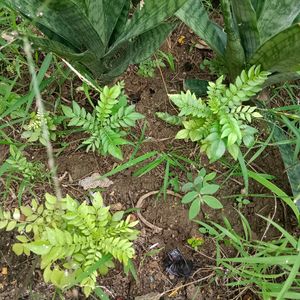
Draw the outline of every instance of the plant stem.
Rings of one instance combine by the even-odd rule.
[[[229,72],[230,80],[234,80],[240,73],[244,69],[245,61],[245,55],[244,50],[242,46],[238,31],[236,30],[235,21],[232,14],[231,7],[229,0],[221,0],[221,8],[223,13],[225,26],[225,30],[227,34],[227,43],[225,51],[225,61],[227,68]]]
[[[44,118],[42,118],[41,122],[43,134],[46,142],[46,147],[48,159],[48,164],[50,169],[51,175],[54,185],[55,193],[58,200],[62,199],[62,195],[58,178],[56,170],[56,167],[54,158],[54,154],[52,145],[50,141],[50,136],[48,127],[46,122]],[[31,46],[27,38],[25,36],[24,41],[24,50],[28,63],[29,69],[32,79],[32,86],[35,93],[37,108],[38,106],[38,111],[43,117],[45,114],[45,110],[42,99],[37,79],[35,70],[34,63],[31,52],[32,51]]]

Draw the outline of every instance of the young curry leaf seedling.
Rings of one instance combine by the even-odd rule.
[[[86,132],[90,134],[89,138],[82,143],[87,146],[87,151],[91,149],[93,151],[97,150],[104,155],[109,154],[121,160],[123,159],[123,157],[120,145],[130,144],[130,142],[124,138],[128,134],[127,130],[131,127],[135,126],[136,121],[143,118],[143,115],[135,111],[135,105],[128,105],[126,96],[123,92],[123,84],[121,83],[110,88],[107,86],[104,87],[97,105],[92,113],[87,112],[84,108],[79,106],[76,102],[73,102],[72,108],[67,106],[61,106],[66,117],[70,119],[68,126],[74,126],[81,127]]]

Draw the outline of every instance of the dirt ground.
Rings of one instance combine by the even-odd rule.
[[[196,300],[223,299],[233,299],[238,293],[225,287],[226,278],[213,276],[215,272],[215,245],[213,240],[207,236],[202,236],[205,242],[197,252],[188,247],[187,238],[200,236],[197,224],[188,220],[187,208],[180,204],[180,198],[170,195],[164,200],[162,196],[158,198],[154,195],[146,199],[141,212],[148,222],[163,229],[158,233],[141,222],[138,227],[142,231],[135,244],[136,256],[134,262],[138,276],[138,281],[124,274],[121,265],[112,271],[104,278],[99,278],[99,283],[113,300],[130,300],[149,293],[166,293],[161,299],[192,299]],[[154,116],[156,111],[174,112],[174,108],[170,105],[167,94],[178,92],[183,88],[183,79],[190,78],[213,79],[209,73],[200,70],[199,65],[205,57],[211,57],[211,50],[194,47],[200,41],[185,28],[181,26],[163,47],[173,54],[176,60],[176,72],[172,73],[167,67],[157,71],[155,78],[143,78],[136,75],[137,67],[131,66],[122,78],[125,82],[126,92],[132,102],[136,104],[137,111],[145,115],[147,121],[146,140],[141,146],[137,155],[141,155],[153,150],[164,152],[172,150],[191,159],[197,159],[198,164],[212,170],[217,170],[219,175],[226,171],[225,167],[219,164],[209,165],[205,157],[200,157],[196,145],[173,139],[178,129],[165,124]],[[14,232],[0,232],[0,300],[31,299],[51,299],[55,289],[43,282],[41,271],[37,268],[35,257],[18,257],[12,253],[11,246],[14,241]],[[80,143],[74,142],[56,159],[63,192],[84,200],[87,194],[78,184],[80,180],[96,172],[104,174],[119,162],[110,157],[104,157],[91,153],[86,153],[84,149],[75,150]],[[137,167],[127,170],[110,177],[114,184],[102,192],[107,205],[114,205],[125,210],[136,206],[138,199],[149,192],[159,190],[163,184],[164,166],[160,166],[142,177],[132,177],[133,172]],[[215,211],[204,207],[204,214],[199,214],[199,219],[206,220],[220,221],[225,214],[238,231],[241,226],[234,208],[234,201],[224,197],[241,193],[244,187],[242,178],[235,177],[224,185],[218,195],[224,206],[223,211]],[[265,223],[254,214],[259,213],[268,217],[274,213],[274,200],[270,198],[250,198],[251,203],[241,210],[249,219],[254,236],[260,238],[265,228]],[[267,148],[256,162],[257,169],[276,176],[275,182],[289,193],[288,183],[278,151],[274,148]],[[186,258],[193,261],[193,274],[188,278],[177,278],[166,273],[164,262],[167,252],[177,247]],[[279,201],[274,219],[285,225],[293,223],[288,212]],[[36,146],[27,156],[46,162],[45,149]],[[79,287],[65,293],[67,299],[84,299]],[[256,194],[264,192],[263,188],[250,181],[250,194]],[[124,162],[131,156],[134,147],[126,146],[124,150]],[[133,132],[138,138],[141,134],[143,125],[141,121]],[[48,186],[38,187],[37,195],[42,195],[46,190],[51,191]],[[240,299],[254,300],[256,296],[246,292]],[[7,147],[1,147],[2,160],[7,158]],[[185,181],[184,172],[177,170],[180,181]],[[12,207],[17,205],[13,199],[5,205]],[[178,41],[181,35],[185,37],[185,41],[182,45]],[[277,234],[270,229],[268,238]],[[195,172],[193,166],[186,166],[187,170]],[[158,249],[154,255],[148,255],[152,249]],[[77,140],[77,136],[73,135],[67,138]],[[3,268],[7,268],[7,274],[3,274]]]

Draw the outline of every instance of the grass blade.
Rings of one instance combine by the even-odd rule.
[[[274,184],[262,176],[262,174],[259,174],[252,171],[248,171],[248,173],[249,177],[255,180],[264,186],[279,197],[280,198],[291,208],[295,215],[297,219],[298,221],[299,219],[299,211],[297,207],[291,198],[282,190]]]

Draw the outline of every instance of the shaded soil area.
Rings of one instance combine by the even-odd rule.
[[[126,276],[120,265],[104,278],[99,278],[99,283],[112,299],[127,300],[150,293],[164,293],[161,299],[233,299],[239,292],[225,287],[226,277],[217,276],[215,261],[216,248],[213,240],[207,236],[202,236],[198,230],[199,225],[188,220],[188,208],[181,205],[179,197],[168,195],[165,200],[162,194],[158,197],[153,195],[145,200],[141,213],[148,222],[161,228],[161,232],[156,232],[141,222],[137,227],[142,231],[135,244],[136,256],[134,263],[137,271],[138,282],[131,276]],[[144,114],[147,124],[144,142],[140,145],[137,156],[155,150],[161,153],[175,152],[194,161],[195,165],[185,164],[186,170],[194,174],[202,165],[218,172],[218,180],[221,184],[225,179],[223,175],[228,169],[224,164],[209,165],[206,157],[199,155],[199,150],[196,144],[173,140],[178,128],[167,125],[155,117],[155,113],[161,111],[176,112],[170,103],[167,94],[178,92],[183,88],[183,79],[188,78],[199,78],[214,79],[210,74],[199,70],[199,65],[205,57],[211,57],[211,52],[206,49],[199,49],[193,46],[199,42],[195,36],[184,27],[180,27],[162,48],[175,56],[177,69],[175,73],[166,68],[156,71],[156,78],[142,78],[136,75],[136,67],[132,66],[122,78],[125,82],[126,92],[132,102],[136,104],[137,111]],[[0,239],[0,299],[53,299],[54,288],[43,282],[41,271],[37,268],[35,257],[16,257],[11,249],[14,239],[14,232],[1,232]],[[102,157],[93,153],[86,153],[83,148],[78,150],[80,134],[66,137],[66,142],[74,141],[57,157],[58,171],[63,191],[81,200],[87,199],[88,193],[77,184],[80,180],[96,172],[104,174],[120,163],[111,157]],[[105,204],[123,210],[135,207],[139,199],[148,192],[161,190],[164,178],[165,166],[162,164],[144,176],[133,178],[133,172],[142,166],[136,166],[110,177],[113,182],[111,186],[103,191]],[[291,215],[279,201],[274,212],[274,198],[249,198],[252,202],[241,210],[249,220],[255,237],[260,238],[266,227],[266,223],[254,214],[258,213],[265,216],[271,216],[278,222],[287,226],[292,226]],[[224,206],[223,211],[217,211],[204,207],[198,219],[205,220],[221,221],[223,216],[227,216],[236,230],[242,230],[236,210],[235,201],[227,196],[243,193],[243,178],[235,177],[226,181],[218,195]],[[258,170],[276,176],[275,183],[289,193],[288,183],[278,151],[274,148],[267,148],[252,166]],[[186,258],[193,261],[193,274],[188,278],[178,278],[167,273],[164,263],[167,253],[175,248],[179,249]],[[36,146],[27,156],[46,163],[45,149]],[[187,239],[192,237],[201,237],[205,240],[198,252],[188,246]],[[79,287],[66,292],[66,299],[84,299]],[[255,182],[250,182],[250,194],[260,194],[266,191]],[[129,145],[124,148],[124,162],[130,158],[134,148]],[[174,169],[181,182],[186,182],[186,171]],[[140,122],[132,134],[138,137],[142,134],[143,122]],[[37,194],[42,197],[45,191],[51,191],[51,187],[43,186],[38,188]],[[7,158],[7,147],[0,147],[0,160]],[[17,201],[12,199],[4,204],[8,207],[17,207]],[[240,299],[257,299],[246,291]],[[278,235],[270,227],[266,239]],[[181,44],[177,41],[183,35],[186,42]],[[228,249],[227,256],[234,255]],[[8,188],[1,182],[1,188]],[[16,192],[17,187],[11,187]],[[23,202],[28,201],[25,196]],[[64,97],[68,99],[67,93]]]

